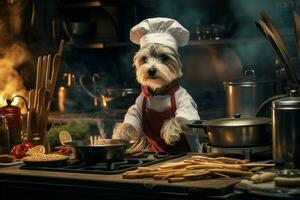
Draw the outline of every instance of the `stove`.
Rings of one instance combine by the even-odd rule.
[[[19,169],[30,170],[38,170],[49,171],[66,172],[89,173],[98,174],[120,174],[125,172],[129,170],[133,170],[139,167],[144,166],[148,166],[169,160],[184,156],[187,154],[185,153],[178,153],[156,152],[143,152],[141,154],[129,157],[111,161],[93,164],[88,164],[83,162],[75,161],[68,162],[66,165],[59,167],[32,166],[22,165]]]
[[[272,145],[259,146],[251,147],[218,147],[207,144],[206,146],[208,154],[209,153],[215,153],[223,155],[232,155],[236,157],[236,156],[240,156],[246,159],[253,161],[258,159],[272,156]]]

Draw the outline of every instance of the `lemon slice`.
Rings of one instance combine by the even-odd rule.
[[[45,154],[45,147],[42,145],[38,145],[36,146],[35,146],[28,150],[26,154],[30,156],[36,154]]]
[[[72,138],[69,132],[65,131],[61,131],[59,134],[59,140],[62,145],[63,145],[68,142],[72,142]]]

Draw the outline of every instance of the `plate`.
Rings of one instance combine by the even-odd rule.
[[[21,161],[17,162],[7,163],[0,163],[0,167],[10,166],[22,164],[24,163]]]

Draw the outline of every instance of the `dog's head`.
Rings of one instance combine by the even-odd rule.
[[[148,44],[144,46],[138,51],[134,57],[134,64],[136,68],[136,72],[137,80],[140,84],[144,85],[154,90],[162,87],[168,84],[174,80],[182,76],[181,65],[182,65],[180,61],[178,53],[173,49],[165,45],[153,43],[154,44]]]

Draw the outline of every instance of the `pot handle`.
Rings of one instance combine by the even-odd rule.
[[[81,75],[79,78],[79,84],[81,87],[87,94],[96,99],[97,99],[101,98],[99,97],[95,94],[93,93],[85,87],[83,79],[84,79],[84,75]]]
[[[203,122],[206,120],[193,120],[189,121],[186,125],[187,127],[192,128],[200,128],[204,130],[206,134],[207,132],[207,126],[203,125]]]
[[[272,97],[271,97],[263,102],[259,107],[256,112],[255,116],[259,117],[263,116],[268,105],[271,104],[272,101],[276,100],[281,98],[288,97],[288,95],[277,95]]]

